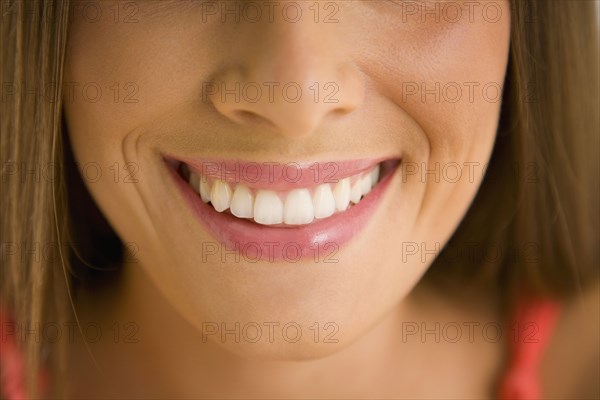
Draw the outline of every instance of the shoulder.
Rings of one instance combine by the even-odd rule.
[[[543,389],[546,397],[572,399],[600,399],[600,284],[597,282],[582,293],[569,300],[563,304],[561,315],[558,321],[547,350],[543,357],[541,368],[541,374]]]

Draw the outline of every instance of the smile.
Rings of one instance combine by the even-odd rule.
[[[303,225],[312,223],[316,220],[331,217],[334,213],[344,212],[353,204],[358,204],[363,196],[367,195],[379,181],[380,165],[378,164],[369,171],[339,180],[335,183],[323,183],[317,186],[293,189],[285,191],[278,191],[266,189],[254,189],[242,183],[231,183],[218,179],[212,179],[204,175],[189,170],[188,166],[184,164],[182,168],[184,176],[189,176],[188,181],[193,190],[198,192],[203,202],[210,203],[217,212],[229,212],[239,218],[250,219],[259,224],[268,225],[282,224],[287,225]]]
[[[337,248],[361,231],[372,215],[394,172],[400,163],[399,159],[375,159],[306,164],[253,163],[237,161],[213,161],[167,157],[166,164],[186,202],[199,218],[202,225],[227,248],[239,251],[251,245],[256,253],[263,256],[268,255],[270,261],[285,258],[284,250],[292,245],[299,258],[309,257],[324,247]]]

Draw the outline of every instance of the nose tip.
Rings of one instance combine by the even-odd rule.
[[[214,64],[222,66],[210,74],[213,80],[207,97],[217,111],[234,123],[252,127],[257,126],[266,127],[276,134],[292,138],[298,138],[310,135],[326,120],[343,117],[359,108],[363,101],[365,93],[364,76],[349,55],[353,46],[341,26],[334,24],[318,24],[308,17],[292,23],[284,18],[275,18],[271,21],[263,20],[256,24],[236,26],[229,50],[223,53],[223,58]],[[310,13],[310,6],[305,11]]]
[[[329,118],[339,118],[357,109],[363,101],[364,91],[358,72],[351,67],[345,67],[338,70],[334,78],[318,80],[302,79],[275,80],[271,79],[262,81],[243,79],[242,74],[231,71],[213,82],[208,97],[218,112],[238,125],[266,128],[277,134],[292,138],[299,138],[307,136],[314,132],[323,121]]]

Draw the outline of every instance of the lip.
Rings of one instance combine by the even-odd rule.
[[[172,158],[165,157],[165,164],[174,181],[185,201],[201,223],[218,242],[213,244],[221,244],[229,251],[240,253],[250,262],[267,261],[271,262],[284,260],[295,262],[307,259],[319,260],[325,262],[336,262],[334,257],[338,250],[363,230],[375,212],[402,160],[383,159],[393,164],[389,171],[358,204],[354,205],[347,210],[310,224],[291,227],[272,227],[258,224],[249,220],[241,219],[227,213],[219,213],[210,205],[203,202],[200,197],[179,174]],[[364,166],[365,170],[379,162],[371,160],[349,161],[339,164],[349,166]],[[200,244],[203,250],[210,248],[207,244]],[[356,173],[356,169],[352,169],[352,174]],[[340,173],[340,180],[344,176]]]
[[[389,158],[385,158],[350,160],[331,162],[307,162],[299,163],[291,162],[287,163],[271,162],[251,162],[236,160],[197,159],[166,156],[167,162],[172,165],[182,162],[186,164],[193,173],[209,178],[218,179],[231,183],[240,183],[254,189],[265,189],[277,191],[286,191],[298,188],[312,187],[324,183],[336,183],[340,180],[369,170]]]

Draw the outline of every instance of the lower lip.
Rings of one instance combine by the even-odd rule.
[[[375,212],[396,171],[390,171],[361,201],[344,212],[335,214],[328,218],[309,224],[290,228],[272,227],[258,224],[249,220],[240,219],[230,214],[217,212],[211,205],[204,203],[201,199],[173,168],[167,164],[167,168],[173,177],[185,200],[209,232],[229,251],[234,251],[243,255],[244,259],[252,262],[265,261],[284,261],[295,262],[308,259],[336,262],[334,256],[339,249],[362,231]],[[213,246],[203,245],[203,251],[217,253],[217,248],[213,242]]]

